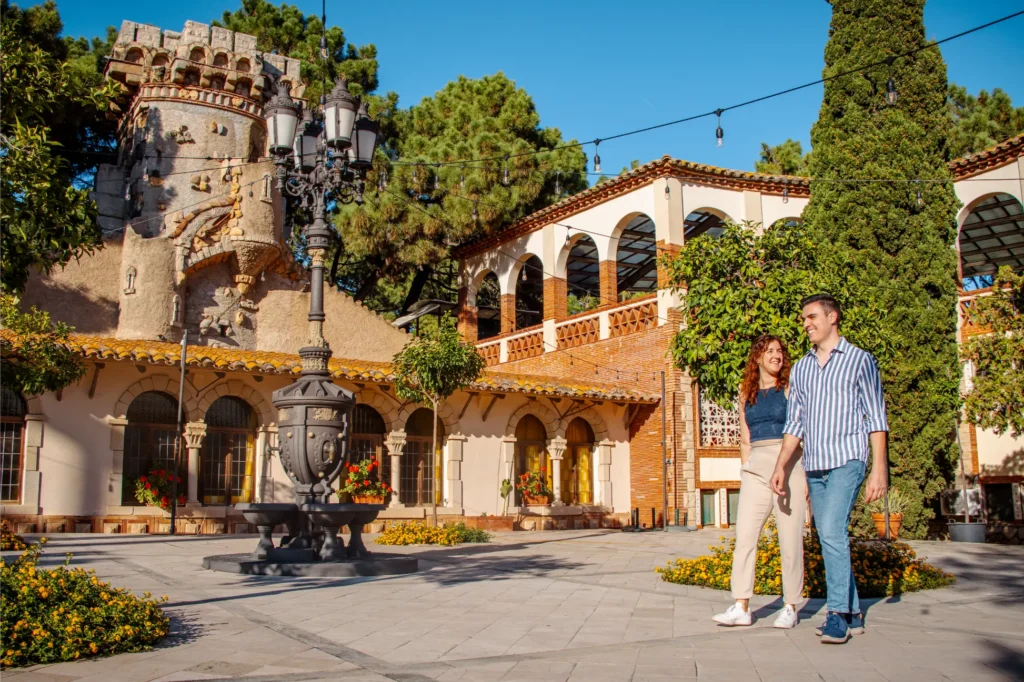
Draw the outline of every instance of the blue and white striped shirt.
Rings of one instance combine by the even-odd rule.
[[[823,368],[812,349],[794,365],[791,375],[788,416],[784,432],[803,440],[803,466],[806,471],[827,470],[837,468],[856,458],[867,463],[869,452],[869,432],[888,431],[886,411],[880,375],[875,358],[869,353],[853,345],[842,337]]]

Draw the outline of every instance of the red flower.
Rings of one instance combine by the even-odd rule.
[[[145,476],[140,476],[140,482],[145,483],[147,482],[147,477]]]
[[[363,483],[364,486],[368,486],[372,483],[368,480],[364,480]]]
[[[164,495],[161,499],[161,506],[166,506],[169,504],[170,500],[165,496]]]
[[[371,455],[370,461],[374,461],[376,460],[375,455]]]
[[[149,482],[146,482],[144,487],[145,487],[146,490],[150,490],[152,486],[151,485]]]
[[[186,497],[184,495],[180,495],[178,498],[178,504],[181,505],[185,505],[187,501]]]
[[[358,467],[354,465],[350,465],[349,467],[349,471],[353,473],[358,471]]]

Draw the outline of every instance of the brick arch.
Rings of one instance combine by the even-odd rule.
[[[127,410],[133,399],[145,391],[160,391],[175,397],[178,395],[179,383],[174,377],[163,375],[157,375],[144,378],[129,386],[121,395],[115,406],[112,416],[119,419],[127,419]],[[189,418],[195,418],[198,414],[198,395],[192,386],[186,381],[184,393],[184,409]]]
[[[558,431],[559,419],[557,413],[553,410],[540,404],[536,401],[528,401],[513,412],[508,421],[505,431],[506,437],[514,437],[517,425],[525,415],[532,415],[538,418],[544,426],[549,439],[554,438]]]
[[[600,260],[617,261],[618,245],[621,236],[623,232],[633,220],[640,217],[644,217],[653,222],[653,218],[644,211],[631,211],[619,219],[608,238],[599,242],[595,239],[597,245]]]
[[[439,412],[440,421],[445,427],[445,433],[448,437],[461,434],[459,423],[454,410],[449,403],[449,401],[445,401]],[[404,430],[407,423],[413,412],[420,408],[431,409],[429,405],[418,403],[408,403],[401,408],[398,412],[398,416],[397,427]]]
[[[229,380],[215,384],[204,391],[198,401],[197,410],[197,416],[204,420],[211,404],[217,399],[224,396],[231,396],[243,399],[259,414],[261,426],[265,426],[276,423],[276,416],[270,403],[257,391],[240,380]]]
[[[356,392],[357,403],[369,406],[375,409],[380,415],[384,421],[386,433],[404,428],[404,421],[399,421],[399,409],[394,403],[378,392],[368,389],[364,389]]]
[[[565,438],[568,426],[575,418],[581,418],[588,422],[594,432],[595,444],[609,439],[608,429],[604,419],[597,411],[590,407],[581,411],[568,415],[559,421],[556,434],[558,437]]]

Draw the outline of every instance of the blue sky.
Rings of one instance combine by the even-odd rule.
[[[327,0],[328,24],[342,26],[349,42],[378,45],[381,91],[397,91],[402,106],[412,105],[460,75],[475,77],[502,71],[533,97],[544,125],[560,127],[564,137],[589,140],[722,107],[820,78],[831,10],[824,0],[681,2],[639,3],[599,1],[574,3],[531,0],[509,3],[451,0],[444,2],[342,2]],[[822,89],[818,86],[723,116],[725,147],[715,148],[714,119],[705,119],[602,144],[600,149],[604,171],[614,173],[634,159],[646,162],[666,154],[701,163],[752,171],[762,141],[776,143],[791,137],[809,147],[809,130],[817,115]],[[951,80],[974,91],[999,87],[1008,92],[1018,106],[1024,105],[1024,17],[1020,17],[942,46]],[[67,35],[97,35],[127,19],[179,31],[186,19],[209,22],[240,6],[240,0],[179,0],[168,2],[57,0]],[[1021,0],[930,0],[925,9],[926,35],[937,40],[1022,9]],[[320,14],[320,1],[295,1],[305,12]]]

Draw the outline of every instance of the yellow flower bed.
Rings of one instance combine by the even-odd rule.
[[[851,558],[859,595],[863,597],[880,597],[948,586],[956,582],[956,577],[919,559],[913,549],[905,543],[851,538]],[[708,546],[712,553],[693,559],[676,559],[665,567],[654,569],[668,582],[729,590],[735,540],[731,539],[718,546]],[[754,593],[760,595],[781,595],[781,555],[775,525],[770,521],[766,532],[761,537],[757,547]],[[823,559],[817,533],[813,531],[804,538],[805,574],[804,596],[824,598],[827,592]]]
[[[21,536],[11,531],[5,522],[0,525],[0,551],[22,551],[26,549],[27,545]]]
[[[375,543],[383,545],[401,545],[434,544],[448,546],[458,545],[466,542],[473,543],[479,543],[488,542],[491,538],[491,534],[479,529],[468,528],[464,523],[448,524],[438,527],[433,527],[414,522],[403,522],[390,525],[376,538]]]
[[[147,648],[167,634],[170,622],[160,606],[167,598],[157,600],[146,593],[143,598],[135,597],[128,589],[116,589],[98,580],[93,571],[67,568],[70,556],[63,566],[52,569],[37,568],[40,546],[35,545],[9,564],[0,559],[0,666],[5,667],[61,662],[89,656],[138,651]]]

